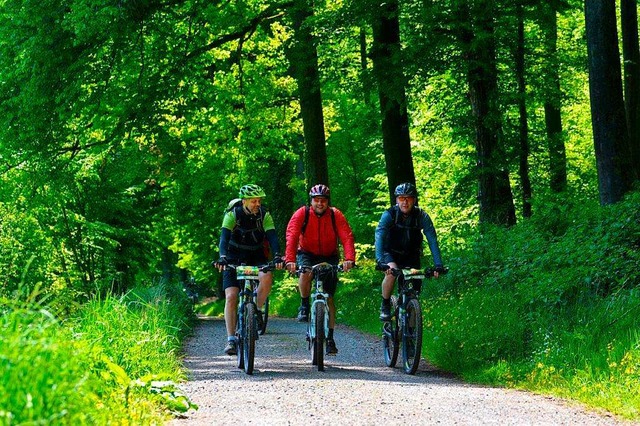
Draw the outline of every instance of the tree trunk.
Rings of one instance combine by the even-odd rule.
[[[637,2],[634,0],[621,0],[621,18],[622,40],[624,64],[624,98],[631,153],[632,164],[636,174],[636,179],[640,178],[640,50],[638,36]]]
[[[563,192],[567,186],[567,173],[566,152],[562,127],[561,108],[562,94],[560,88],[560,80],[558,67],[559,61],[557,55],[557,11],[552,2],[548,3],[543,2],[540,6],[542,20],[541,27],[544,33],[544,49],[547,60],[544,73],[546,80],[544,90],[544,105],[548,152],[549,157],[550,189],[556,193]]]
[[[515,59],[516,67],[516,76],[518,88],[519,128],[519,138],[520,142],[519,157],[519,174],[521,182],[522,192],[523,217],[527,218],[531,217],[532,212],[531,201],[530,203],[532,192],[529,171],[529,140],[528,117],[526,105],[526,86],[524,72],[525,74],[525,50],[524,27],[524,16],[522,3],[516,6],[517,16],[517,43]]]
[[[391,202],[394,203],[393,189],[400,183],[405,182],[415,183],[415,178],[411,150],[408,118],[401,52],[399,22],[399,9],[397,0],[393,0],[376,5],[372,23],[373,31],[373,40],[372,55],[374,73],[377,81],[382,119],[382,125],[383,147]]]
[[[466,60],[470,102],[474,121],[478,179],[479,183],[478,196],[480,212],[480,224],[494,224],[510,226],[516,223],[515,210],[504,150],[501,145],[502,119],[498,102],[498,91],[493,16],[493,2],[489,0],[476,2],[472,14],[466,2],[462,2],[458,11],[460,15],[458,22],[471,24],[460,27],[459,36],[462,44],[463,56]]]
[[[294,31],[293,44],[289,50],[288,55],[298,87],[298,93],[304,130],[305,148],[305,173],[308,186],[321,183],[329,185],[329,181],[321,90],[318,68],[318,56],[311,25],[308,18],[314,14],[311,4],[306,0],[296,0],[291,10]]]
[[[592,122],[601,205],[617,203],[631,188],[635,173],[631,167],[631,152],[629,144],[622,89],[620,62],[616,25],[615,0],[585,0],[585,9],[587,48],[589,67],[589,82]]]

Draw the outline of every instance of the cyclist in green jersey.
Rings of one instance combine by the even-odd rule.
[[[262,200],[266,195],[260,186],[252,184],[241,186],[238,197],[241,201],[229,208],[223,219],[219,248],[220,258],[215,262],[215,266],[223,273],[223,286],[225,294],[225,307],[224,312],[227,335],[227,344],[223,352],[229,355],[237,355],[237,344],[235,336],[238,297],[240,289],[236,277],[236,269],[226,268],[227,264],[258,266],[266,264],[269,260],[265,242],[268,242],[269,252],[274,253],[273,262],[279,270],[285,266],[280,254],[280,247],[272,216],[262,205]],[[259,322],[262,318],[261,310],[271,290],[273,278],[271,272],[261,272],[259,278],[260,283],[258,289],[257,304]]]

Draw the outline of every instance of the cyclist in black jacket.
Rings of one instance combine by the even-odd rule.
[[[404,268],[413,268],[420,269],[421,265],[423,234],[426,236],[436,269],[434,276],[436,279],[443,270],[443,264],[434,226],[430,216],[416,205],[417,197],[416,187],[410,183],[402,183],[395,188],[396,205],[391,207],[383,213],[375,232],[375,253],[378,264],[382,266],[386,265],[393,269]],[[387,269],[382,284],[382,301],[380,311],[380,321],[389,321],[391,317],[390,299],[394,288],[395,278],[391,273],[391,269]],[[420,291],[420,287],[415,290]]]

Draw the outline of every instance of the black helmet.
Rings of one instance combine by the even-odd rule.
[[[320,196],[328,198],[330,197],[330,191],[329,187],[323,184],[317,184],[310,189],[309,194],[311,198],[315,197]]]
[[[417,197],[417,191],[415,186],[411,183],[401,183],[395,188],[394,195],[395,197],[402,196],[409,196],[418,198]]]

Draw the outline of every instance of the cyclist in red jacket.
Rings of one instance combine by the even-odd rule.
[[[351,228],[342,212],[336,208],[329,206],[330,196],[330,189],[325,185],[319,184],[312,187],[309,192],[310,200],[310,206],[304,206],[295,211],[288,224],[286,231],[286,246],[285,255],[286,269],[291,272],[296,271],[296,266],[312,266],[318,263],[325,262],[337,265],[340,259],[338,240],[342,245],[345,259],[342,264],[343,269],[346,273],[354,266],[355,254],[354,238]],[[324,289],[330,296],[327,301],[329,312],[329,331],[326,344],[327,355],[334,355],[338,352],[333,336],[335,321],[335,310],[334,295],[338,280],[336,274],[332,280],[327,280],[324,284]],[[299,309],[298,321],[307,322],[309,318],[311,283],[311,272],[299,275],[299,289],[301,297],[301,305]]]

